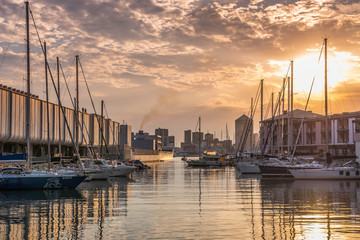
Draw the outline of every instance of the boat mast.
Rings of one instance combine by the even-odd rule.
[[[278,92],[278,99],[277,106],[278,104],[277,118],[278,116],[277,121],[277,130],[276,128],[277,132],[277,154],[279,155],[281,151],[281,146],[280,144],[281,138],[280,134],[281,135],[280,121],[281,113],[281,92],[282,91]]]
[[[271,111],[272,115],[271,116],[273,120],[275,116],[274,109],[274,92],[272,92],[271,95]],[[271,138],[270,142],[271,150],[271,155],[275,154],[274,153],[274,147],[273,134],[273,130],[272,132],[271,130],[271,126],[269,130],[270,131],[271,131]]]
[[[104,112],[103,114],[104,106],[104,102],[105,101],[101,100],[101,115],[99,120],[101,121],[100,124],[100,130],[102,134],[103,132],[103,128],[104,126],[103,127]],[[101,136],[100,141],[100,156],[102,159],[102,153],[103,143],[103,139]]]
[[[327,38],[324,39],[325,51],[325,147],[326,159],[327,161],[328,145],[328,101],[328,94],[327,77]]]
[[[27,151],[27,166],[30,167],[31,163],[31,158],[30,131],[30,44],[29,23],[29,2],[27,1],[25,2],[26,8],[26,37],[27,55],[26,53],[27,59],[27,86],[26,107],[26,131]]]
[[[290,150],[292,151],[294,147],[293,144],[293,60],[291,60],[291,85],[290,83],[291,89],[291,94],[290,92],[291,100],[290,108],[291,113],[290,118],[290,135],[289,133],[291,149]]]
[[[260,127],[260,145],[262,149],[264,144],[263,140],[263,136],[264,137],[262,133],[263,131],[262,132],[263,118],[263,83],[264,79],[261,79],[260,84],[260,94],[261,94],[260,98],[261,98],[260,100],[261,104],[260,109],[261,107],[260,113],[261,111]],[[263,161],[263,156],[261,156],[261,157]]]
[[[45,67],[45,72],[46,90],[46,99],[47,117],[47,134],[48,152],[48,170],[50,171],[51,158],[50,133],[50,128],[49,111],[49,102],[48,85],[48,71],[47,66],[48,68],[47,58],[47,54],[46,43],[44,40],[44,49]]]
[[[199,150],[199,160],[201,156],[201,133],[200,135],[201,131],[201,117],[199,117],[199,148],[198,146]]]
[[[59,158],[60,164],[62,160],[61,153],[62,155],[61,146],[62,137],[61,130],[61,113],[60,104],[60,100],[58,100],[58,108],[59,106],[58,113],[58,121],[59,119],[58,123],[59,143],[59,148],[58,152],[59,154]],[[57,83],[58,87],[57,87],[59,95],[60,97],[60,70],[59,57],[57,57]]]
[[[290,77],[287,78],[288,88],[288,95],[287,102],[288,106],[287,111],[287,155],[290,155],[290,98],[291,100],[290,95],[290,91],[291,85],[290,87],[291,82],[290,81]]]
[[[79,123],[78,125],[79,119],[79,76],[78,71],[79,59],[79,55],[77,55],[75,56],[76,60],[76,93],[75,110],[75,115],[76,119],[75,124],[75,138],[76,148],[79,148],[79,135],[78,137],[79,131],[78,132]]]
[[[253,135],[252,137],[253,133],[253,107],[254,109],[253,102],[253,98],[251,98],[251,107],[250,122],[250,152],[251,152],[253,145]]]
[[[282,113],[280,122],[281,124],[281,155],[284,155],[284,140],[283,142],[284,134],[284,128],[285,120],[284,116],[285,102],[286,80],[286,78],[283,78],[283,83],[282,94],[281,103],[279,104],[282,104]]]

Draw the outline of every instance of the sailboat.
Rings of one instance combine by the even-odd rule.
[[[67,172],[63,174],[56,172],[51,172],[49,167],[48,171],[32,170],[31,167],[30,122],[30,55],[29,20],[29,16],[30,10],[28,1],[25,2],[26,10],[26,25],[27,39],[26,37],[27,45],[27,85],[26,108],[26,121],[25,125],[27,145],[27,163],[28,169],[20,167],[7,167],[0,170],[0,189],[12,190],[23,189],[48,189],[71,188],[75,188],[88,177],[80,172]],[[47,70],[48,66],[46,59],[45,64]]]
[[[87,149],[90,156],[80,158],[81,163],[83,166],[82,170],[88,175],[87,181],[94,180],[106,180],[110,177],[125,177],[129,175],[136,170],[136,167],[132,166],[119,165],[115,166],[110,165],[105,159],[99,158],[97,153],[93,150],[93,145],[87,142],[86,138],[83,138]],[[72,97],[67,84],[66,79],[64,79],[66,84],[70,99],[74,108],[76,112],[78,112],[79,106],[79,99],[78,95],[79,89],[79,79],[78,74],[79,70],[80,60],[78,55],[76,55],[76,94],[75,102]],[[80,128],[81,134],[87,134],[90,140],[89,132],[85,125],[81,124],[81,123],[78,117],[76,117],[75,120],[77,124]],[[80,167],[66,167],[60,166],[58,172],[62,173],[68,171],[81,171]],[[104,136],[102,124],[100,124],[100,120],[98,120],[99,126],[101,133],[101,137],[104,138]],[[79,152],[78,142],[76,141],[74,146]],[[76,137],[74,139],[78,139],[79,133],[78,131],[75,131]],[[96,117],[97,116],[95,107],[94,109]],[[91,101],[93,102],[90,94]],[[105,143],[107,148],[106,141]],[[102,103],[103,106],[103,100]]]
[[[331,161],[328,146],[328,128],[329,130],[328,123],[328,106],[327,93],[328,95],[327,86],[327,38],[324,39],[325,63],[325,144],[326,162],[327,166],[325,168],[317,169],[289,169],[289,170],[295,179],[309,179],[315,180],[317,179],[322,180],[326,180],[335,179],[333,180],[342,179],[360,179],[359,168],[354,166],[344,167],[330,167]]]

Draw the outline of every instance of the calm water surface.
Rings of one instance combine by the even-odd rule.
[[[98,181],[83,183],[75,190],[37,191],[0,191],[0,239],[360,239],[360,181],[272,181],[239,176],[235,168],[209,169],[188,168],[178,157],[174,161],[154,164],[151,169],[135,173],[132,180],[127,178],[116,178],[106,181]]]

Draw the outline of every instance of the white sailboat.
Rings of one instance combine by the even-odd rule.
[[[133,166],[129,166],[121,165],[113,166],[107,163],[108,162],[104,159],[83,158],[85,159],[81,159],[84,165],[85,169],[88,169],[92,171],[90,174],[91,180],[105,180],[109,178],[110,177],[124,177],[128,176],[137,169]]]

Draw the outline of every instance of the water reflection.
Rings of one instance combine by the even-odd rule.
[[[356,223],[359,221],[359,195],[360,185],[358,181],[310,181],[292,180],[288,181],[280,180],[260,180],[261,202],[262,232],[262,237],[269,236],[280,239],[354,239],[356,233],[360,233]]]
[[[104,239],[104,226],[105,218],[122,215],[126,215],[127,209],[127,200],[128,184],[131,180],[127,178],[114,178],[107,181],[94,181],[81,184],[76,190],[49,190],[15,191],[0,191],[0,239],[87,239],[88,232],[86,228],[88,224],[97,226],[95,233],[89,238]]]
[[[75,190],[34,190],[30,191],[0,191],[0,225],[1,239],[32,239],[55,238],[65,237],[66,238],[76,238],[79,225],[83,223],[84,215],[78,210],[84,203],[80,193]],[[63,235],[64,231],[67,234]]]
[[[106,181],[94,181],[81,184],[76,190],[28,191],[12,191],[0,192],[0,239],[120,239],[176,239],[180,238],[185,239],[356,239],[360,233],[358,228],[360,203],[360,181],[320,181],[266,180],[251,176],[239,176],[233,167],[213,169],[188,168],[183,161],[176,159],[172,162],[152,164],[152,169],[134,173],[134,179],[122,178],[113,178]]]

